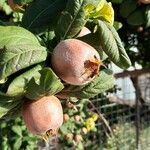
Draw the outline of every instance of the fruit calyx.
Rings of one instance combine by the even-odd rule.
[[[84,62],[85,71],[82,75],[81,77],[85,74],[89,75],[88,76],[87,78],[92,78],[96,75],[97,75],[99,71],[99,66],[103,63],[101,61],[96,58],[95,58],[94,62],[93,60],[88,60]]]

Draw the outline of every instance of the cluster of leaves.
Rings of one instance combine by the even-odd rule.
[[[150,37],[149,39],[150,33],[150,4],[145,4],[137,0],[129,1],[131,0],[112,0],[113,4],[113,5],[115,8],[116,16],[116,20],[117,20],[123,23],[123,25],[121,29],[119,30],[119,34],[124,43],[124,45],[132,62],[132,64],[136,69],[136,64],[138,64],[142,66],[144,68],[149,68],[150,66],[149,58],[150,56],[149,50],[150,48]]]
[[[129,24],[134,26],[137,25],[145,25],[146,28],[150,27],[150,6],[148,5],[145,6],[144,4],[140,3],[139,2],[135,0],[131,1],[130,0],[126,0],[122,2],[120,6],[120,15],[125,18],[127,18],[128,25]]]
[[[114,16],[112,7],[109,7],[105,0],[46,0],[11,0],[16,4],[14,9],[11,5],[13,11],[9,6],[6,0],[0,0],[0,48],[2,52],[0,56],[0,117],[11,118],[15,115],[18,115],[24,97],[35,99],[44,95],[55,94],[60,91],[65,95],[81,98],[87,98],[92,97],[104,91],[113,86],[113,80],[112,71],[107,69],[103,69],[100,74],[91,84],[81,87],[68,85],[64,86],[58,78],[50,68],[50,54],[59,41],[68,38],[76,38],[83,26],[87,26],[91,30],[91,34],[78,38],[81,40],[93,46],[99,53],[102,60],[109,59],[121,68],[125,69],[131,64],[122,45],[121,41],[115,29],[119,29],[121,25],[115,21],[113,25]],[[150,16],[150,6],[142,4],[139,5],[136,0],[111,0],[115,9],[115,20],[122,22],[123,26],[119,31],[121,38],[123,41],[133,64],[137,62],[143,66],[150,67],[149,58],[150,58],[148,50],[150,49],[149,34]],[[24,137],[28,136],[28,138],[23,138],[15,132],[10,127],[18,129],[18,121],[11,121],[9,127],[9,123],[1,123],[1,127],[6,134],[0,139],[5,147],[12,144],[11,149],[17,149],[16,146],[19,146],[22,140],[22,146],[24,149],[26,145],[30,145],[34,139],[30,134],[25,131],[25,127],[22,128],[22,123],[19,123],[20,128]],[[129,127],[124,130],[123,126],[119,126],[122,131],[115,131],[116,139],[123,145],[121,138],[125,132]],[[66,122],[63,127],[67,127],[67,132],[70,132],[67,126],[74,126],[75,131],[80,132],[80,126],[74,121],[73,116],[71,124]],[[113,138],[107,142],[107,147],[116,149],[116,140]],[[138,52],[129,51],[133,47],[138,47]],[[83,109],[80,115],[82,116],[87,110]],[[98,143],[92,141],[93,147]],[[66,144],[63,137],[61,141]],[[84,144],[87,143],[87,135]],[[9,130],[11,137],[7,134]],[[129,137],[128,133],[124,138]],[[67,113],[68,109],[63,110]],[[78,146],[82,147],[82,143]],[[31,149],[35,148],[35,144]],[[17,127],[12,126],[16,124]],[[96,141],[97,137],[94,140]]]
[[[37,148],[38,144],[38,138],[32,135],[31,133],[27,132],[26,127],[23,123],[21,119],[22,118],[16,118],[15,120],[6,122],[5,120],[1,121],[0,128],[0,145],[1,149],[6,150],[13,149],[17,150],[21,149],[32,150]]]
[[[104,0],[98,0],[94,1],[88,0],[85,1],[81,0],[57,0],[55,1],[51,0],[43,2],[42,0],[37,0],[35,1],[13,1],[13,5],[9,2],[10,7],[15,11],[18,10],[22,12],[22,17],[16,22],[12,22],[9,26],[5,24],[4,20],[0,20],[3,22],[3,26],[0,26],[0,78],[0,91],[1,89],[0,97],[1,101],[0,105],[1,109],[0,114],[1,117],[9,117],[17,113],[14,111],[19,109],[24,99],[28,99],[35,100],[46,95],[54,95],[60,93],[71,97],[86,98],[93,97],[99,93],[103,92],[112,87],[114,79],[111,71],[107,69],[102,69],[96,79],[83,87],[68,85],[64,86],[60,79],[56,75],[51,68],[50,60],[50,56],[55,46],[62,40],[70,38],[75,38],[85,25],[89,25],[91,32],[88,37],[86,35],[80,39],[94,46],[99,51],[100,55],[103,54],[120,67],[125,69],[130,66],[130,61],[127,55],[120,39],[113,25],[114,18],[114,14],[112,6]],[[88,39],[93,39],[94,36],[96,40],[90,43]]]

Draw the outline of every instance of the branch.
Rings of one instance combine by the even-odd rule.
[[[100,120],[101,119],[108,130],[110,132],[111,136],[113,136],[113,132],[111,128],[112,127],[110,127],[108,122],[105,118],[99,111],[95,106],[89,99],[88,101],[91,105],[93,108],[94,110],[95,108],[95,110],[99,116]],[[108,136],[107,131],[105,131],[107,136]]]
[[[131,77],[136,77],[141,75],[144,74],[150,73],[150,69],[140,69],[140,70],[126,71],[119,73],[117,73],[114,75],[116,79],[120,78]]]

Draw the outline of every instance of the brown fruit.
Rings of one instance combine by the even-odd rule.
[[[63,112],[61,104],[59,100],[59,99],[54,96],[46,96],[42,98],[41,99],[32,101],[32,100],[25,101],[22,107],[22,116],[25,123],[29,131],[30,131],[34,134],[41,135],[49,134],[53,134],[53,130],[54,132],[62,125],[63,121]]]
[[[17,12],[24,11],[23,6],[21,6],[15,3],[14,0],[8,0],[8,4],[12,10]]]
[[[80,32],[77,37],[81,37],[90,33],[92,32],[86,27],[83,27],[81,31]]]
[[[55,47],[52,57],[52,65],[55,72],[59,77],[67,83],[69,84],[76,85],[82,85],[88,83],[94,79],[98,73],[100,65],[100,57],[97,51],[92,47],[86,43],[76,39],[69,39],[62,41]]]
[[[140,25],[137,29],[137,32],[140,33],[144,31],[143,27],[141,26]]]
[[[138,3],[149,4],[150,4],[150,0],[138,0]]]

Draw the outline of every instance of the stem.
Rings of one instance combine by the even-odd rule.
[[[113,131],[111,130],[111,127],[109,125],[108,121],[105,118],[99,111],[95,106],[89,99],[88,101],[96,112],[97,112],[98,115],[99,115],[99,117],[103,122],[105,126],[108,130],[110,132],[111,136],[113,136]],[[105,130],[107,136],[109,136],[109,134],[107,133],[107,131]],[[105,129],[105,128],[104,129]]]
[[[136,77],[141,75],[144,74],[150,73],[150,69],[140,69],[140,70],[126,71],[119,73],[118,73],[114,75],[116,79],[120,78],[131,77]]]

